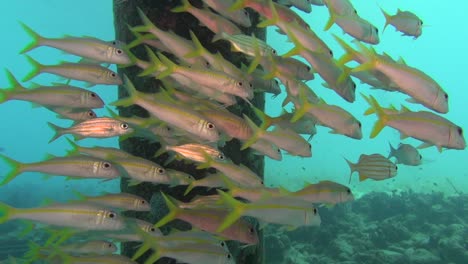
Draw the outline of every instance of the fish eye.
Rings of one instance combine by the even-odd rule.
[[[379,32],[377,28],[374,28],[376,33],[377,35],[378,33]]]
[[[110,218],[114,218],[115,217],[115,213],[111,212],[108,214],[109,219]]]
[[[445,92],[444,97],[447,101],[448,99],[448,94],[446,93]]]
[[[123,51],[119,49],[118,50],[117,48],[116,53],[120,55],[121,53],[122,55]]]
[[[261,185],[264,185],[264,181],[262,181],[264,180],[260,181]]]
[[[96,96],[96,94],[94,93],[90,93],[90,96],[95,98]]]
[[[313,211],[313,212],[315,216],[318,212],[316,208],[314,208]]]
[[[108,247],[111,248],[112,248],[112,244],[110,243],[108,243]]]
[[[253,234],[255,231],[253,227],[250,227],[249,229],[249,233]]]
[[[162,174],[166,171],[162,168],[158,168],[157,172],[160,174]]]
[[[244,9],[244,13],[247,17],[249,15],[246,9],[245,11]]]
[[[422,160],[422,155],[419,155],[419,159]]]
[[[210,123],[207,123],[207,128],[210,129],[214,129],[215,128],[214,124]]]
[[[355,90],[356,89],[356,85],[353,81],[352,85],[353,83],[353,89]]]
[[[395,170],[398,170],[398,166],[396,164],[395,166]]]
[[[115,73],[111,73],[112,78],[113,77],[116,77],[116,74]]]
[[[231,259],[232,255],[231,257],[231,254],[228,254],[227,257],[229,259]]]
[[[141,200],[141,204],[144,204],[147,203],[143,200]]]
[[[333,53],[332,50],[329,50],[329,54],[333,57]]]
[[[249,87],[252,88],[254,86],[250,83],[249,82]]]
[[[221,244],[222,247],[226,246],[225,245],[224,241],[222,241]]]
[[[273,49],[272,52],[275,56],[277,53],[277,51]]]
[[[459,126],[457,130],[460,136],[461,135],[463,134],[463,129],[460,127]]]
[[[223,154],[219,154],[218,157],[218,159],[222,160],[226,159],[225,158]]]
[[[420,24],[423,25],[423,21],[421,20],[420,19]]]
[[[357,14],[357,10],[354,9],[354,12],[357,16],[358,12]]]
[[[87,114],[89,117],[95,117],[95,113],[92,111],[88,111]]]
[[[239,82],[237,83],[239,86],[243,86],[243,82]]]
[[[362,126],[361,122],[358,121],[358,124],[359,128],[362,128]]]
[[[112,41],[112,45],[116,45],[118,43],[116,41]]]
[[[349,188],[345,191],[349,194],[351,194],[351,190]]]
[[[155,232],[157,230],[153,227],[151,227],[150,230],[151,232]]]
[[[278,148],[277,147],[277,152],[280,153],[281,153],[280,149]]]
[[[127,123],[121,123],[120,126],[122,129],[127,130],[129,127]]]
[[[309,66],[306,66],[307,71],[309,72],[311,69]]]
[[[276,85],[279,85],[278,79],[277,81],[275,78],[274,82],[275,80]]]
[[[103,165],[104,169],[105,167],[106,169],[111,167],[111,164],[107,162],[104,162]]]
[[[310,143],[308,145],[310,150],[311,148],[312,150],[312,147]]]

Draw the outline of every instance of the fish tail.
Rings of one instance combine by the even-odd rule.
[[[32,50],[36,48],[41,45],[41,42],[45,39],[25,24],[21,22],[20,23],[21,26],[25,31],[32,39],[32,41],[25,47],[20,51],[20,54],[23,54]]]
[[[175,71],[178,66],[172,61],[164,55],[162,53],[158,52],[158,54],[157,54],[160,59],[162,64],[167,68],[156,77],[157,79],[161,79],[166,77],[170,75]]]
[[[123,87],[125,88],[129,95],[129,97],[117,100],[117,101],[111,103],[110,105],[115,106],[123,106],[127,107],[134,104],[137,97],[139,96],[140,92],[138,92],[133,84],[128,77],[124,73],[124,83]]]
[[[151,66],[148,67],[138,74],[139,77],[150,75],[154,75],[162,66],[162,64],[158,57],[156,55],[149,47],[145,45],[144,47],[151,62]]]
[[[132,29],[138,32],[145,32],[152,28],[156,28],[156,27],[152,22],[145,14],[140,8],[137,8],[137,11],[144,25],[135,27]]]
[[[356,164],[351,162],[352,161],[347,160],[349,159],[344,158],[347,163],[349,166],[350,170],[349,183],[351,183],[351,178],[354,171],[356,171]]]
[[[193,188],[197,187],[198,185],[197,186],[196,181],[194,181],[190,183],[187,188],[185,192],[184,191],[184,196],[185,196],[193,190]]]
[[[389,158],[393,156],[395,156],[395,152],[396,150],[391,144],[391,142],[390,144],[389,142],[390,152],[387,158]]]
[[[80,201],[86,200],[87,197],[83,194],[80,192],[76,190],[72,190],[72,193],[76,196],[78,200],[82,200]]]
[[[265,113],[261,110],[254,106],[252,106],[252,108],[257,117],[260,118],[260,119],[262,122],[261,128],[268,129],[274,122],[274,118],[271,117]]]
[[[4,155],[0,155],[0,159],[1,159],[11,167],[11,171],[8,173],[4,179],[0,184],[0,186],[2,186],[6,184],[15,178],[21,173],[23,172],[24,164],[19,162]]]
[[[305,90],[300,90],[299,93],[298,98],[299,96],[299,103],[297,104],[295,102],[295,109],[294,113],[290,121],[290,122],[294,123],[296,122],[303,117],[312,106],[312,104],[307,100],[307,96]],[[300,106],[298,109],[296,106]]]
[[[337,15],[333,12],[331,8],[328,8],[329,14],[329,19],[324,27],[324,31],[328,31],[333,25],[335,23],[336,17]]]
[[[24,254],[24,258],[28,261],[32,261],[41,259],[43,255],[42,256],[41,251],[42,249],[40,245],[32,241],[28,241],[28,246],[29,250]],[[29,263],[31,262],[26,262]]]
[[[32,70],[21,80],[24,82],[28,81],[30,80],[36,76],[41,73],[41,71],[44,67],[45,66],[41,64],[35,60],[31,57],[27,55],[25,55],[25,56],[27,60],[31,65],[32,66]]]
[[[188,0],[181,0],[182,4],[181,5],[171,9],[170,11],[176,13],[187,12],[193,7]]]
[[[228,11],[232,12],[235,11],[239,10],[246,7],[247,5],[247,1],[249,0],[238,0],[234,2],[228,9]]]
[[[357,51],[355,50],[342,39],[337,36],[334,34],[332,34],[332,35],[341,47],[344,49],[345,53],[337,62],[338,65],[343,65],[348,62],[352,60],[356,57]]]
[[[13,217],[15,210],[16,209],[2,202],[0,202],[0,224],[2,224],[8,221]]]
[[[272,17],[271,19],[267,19],[261,22],[257,25],[257,27],[264,28],[268,26],[276,25],[280,20],[279,16],[273,1],[269,1],[269,7],[272,13]]]
[[[377,136],[381,131],[384,127],[388,121],[388,116],[384,111],[383,109],[378,103],[374,97],[370,96],[370,100],[371,106],[374,110],[378,117],[378,119],[375,124],[371,133],[370,138],[373,138]]]
[[[221,224],[216,231],[217,232],[221,232],[232,225],[234,223],[241,217],[243,212],[245,209],[245,205],[234,198],[228,194],[220,190],[217,190],[223,202],[228,206],[232,208],[232,211],[229,213]]]
[[[53,136],[49,141],[49,145],[51,143],[60,137],[64,134],[64,128],[61,127],[54,124],[50,122],[48,122],[48,126],[53,130],[55,134]]]
[[[385,18],[385,24],[383,28],[382,33],[384,32],[386,28],[390,23],[391,19],[391,15],[388,14],[383,8],[379,6],[380,9]]]
[[[241,148],[241,150],[243,150],[249,147],[253,144],[265,133],[266,129],[262,127],[258,127],[249,117],[244,114],[244,119],[247,123],[250,128],[252,129],[253,133],[252,137],[248,139],[248,140],[244,142]]]
[[[27,89],[23,87],[9,70],[6,70],[6,76],[9,84],[9,88],[5,89],[0,89],[0,103],[7,101],[12,93],[26,90]]]
[[[154,226],[159,228],[160,227],[177,218],[178,214],[182,211],[181,210],[178,205],[178,202],[173,198],[169,196],[167,196],[163,193],[161,191],[161,194],[164,199],[169,210],[168,214],[158,221]]]
[[[204,159],[207,161],[197,166],[196,169],[204,169],[212,167],[212,165],[214,162],[213,158],[205,152],[203,152]]]
[[[80,152],[79,150],[79,146],[73,141],[68,138],[66,138],[66,140],[69,144],[71,148],[71,149],[67,151],[67,155],[70,156],[76,155]]]
[[[189,32],[193,43],[195,47],[195,50],[184,55],[185,58],[194,58],[202,56],[205,50],[205,49],[199,40],[193,32],[193,31],[190,30]]]
[[[366,94],[361,93],[362,96],[370,106],[369,109],[367,109],[364,113],[364,115],[367,115],[365,116],[375,113],[375,111],[372,106],[372,102],[369,97],[369,96],[364,95]]]

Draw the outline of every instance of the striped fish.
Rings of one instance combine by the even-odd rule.
[[[226,159],[223,153],[215,148],[208,145],[205,145],[193,143],[191,144],[186,144],[178,146],[167,146],[166,149],[167,150],[173,151],[185,158],[194,161],[203,163],[207,161],[205,157],[207,155],[217,160],[222,161]]]
[[[223,39],[231,43],[232,47],[232,51],[241,52],[247,55],[255,57],[259,54],[261,56],[266,56],[270,55],[275,57],[277,54],[276,50],[271,47],[265,42],[255,37],[241,34],[233,35],[229,35],[223,32],[217,35],[213,38],[213,42]]]
[[[372,154],[370,155],[362,154],[359,159],[357,163],[353,163],[346,159],[351,171],[350,176],[350,183],[351,181],[351,177],[353,172],[359,172],[359,180],[361,181],[365,180],[369,178],[376,180],[382,180],[394,177],[397,173],[398,167],[392,162],[387,158],[379,154]]]
[[[124,135],[131,133],[135,130],[126,123],[112,118],[104,117],[87,120],[77,124],[69,128],[63,128],[51,123],[47,123],[56,133],[49,142],[50,143],[54,141],[61,136],[65,134],[74,134],[76,141],[87,137],[100,138],[104,138]]]

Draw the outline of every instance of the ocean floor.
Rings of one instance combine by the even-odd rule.
[[[391,195],[383,193],[370,193],[351,203],[339,205],[332,208],[323,207],[319,209],[322,220],[321,227],[304,227],[291,231],[283,230],[275,226],[270,225],[265,228],[265,236],[266,264],[328,264],[332,263],[353,264],[384,264],[423,263],[464,264],[468,263],[468,195],[461,195],[450,197],[444,197],[442,193],[422,194],[408,192],[395,195]]]

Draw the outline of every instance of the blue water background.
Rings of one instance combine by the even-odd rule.
[[[376,46],[378,51],[385,51],[395,58],[402,56],[408,64],[423,70],[440,83],[450,96],[450,112],[445,116],[464,128],[468,128],[468,120],[466,116],[466,58],[465,46],[468,33],[463,26],[468,5],[464,0],[452,1],[442,9],[440,2],[408,1],[378,1],[388,13],[394,13],[398,7],[404,10],[411,10],[420,16],[426,25],[420,38],[416,40],[408,37],[402,37],[390,25],[380,37],[382,43]],[[17,22],[22,21],[44,36],[59,37],[66,34],[76,36],[92,36],[107,40],[114,39],[112,0],[93,1],[50,0],[32,1],[20,0],[16,1],[0,1],[0,34],[2,38],[0,45],[1,68],[9,68],[18,79],[22,78],[32,69],[23,56],[17,53],[31,40]],[[265,173],[267,185],[282,185],[290,189],[298,189],[307,181],[314,182],[324,179],[347,183],[349,178],[349,169],[343,157],[355,162],[361,154],[381,153],[385,155],[389,152],[388,142],[396,146],[400,141],[397,131],[386,127],[376,139],[369,140],[368,136],[375,121],[375,116],[364,117],[362,113],[368,106],[358,94],[356,103],[348,104],[331,91],[321,87],[321,80],[307,82],[327,103],[339,105],[354,114],[363,124],[364,139],[359,141],[328,133],[328,129],[319,127],[318,133],[312,140],[313,158],[301,158],[284,155],[284,160],[280,162],[267,159]],[[28,102],[11,101],[0,105],[0,118],[1,128],[0,147],[6,155],[23,162],[35,162],[44,159],[47,153],[62,156],[70,148],[63,137],[48,145],[53,133],[46,123],[50,122],[62,126],[69,126],[71,122],[57,119],[53,113],[41,108],[32,108]],[[468,158],[468,152],[451,150],[440,153],[434,148],[421,150],[425,163],[419,167],[399,166],[399,172],[396,178],[380,182],[367,181],[359,183],[355,174],[351,185],[354,193],[360,195],[373,190],[381,191],[412,190],[419,192],[443,191],[449,194],[455,193],[447,180],[448,178],[461,192],[468,189],[466,162]],[[60,176],[45,181],[39,173],[25,173],[0,189],[0,200],[10,202],[17,206],[35,206],[47,197],[58,201],[69,199],[71,189],[90,194],[106,191],[119,191],[119,180],[104,182],[95,180],[66,181]],[[328,33],[322,30],[329,16],[326,7],[314,7],[311,14],[300,13],[317,33],[332,49],[338,58],[343,52],[329,33],[334,33],[350,41],[335,24]],[[384,19],[375,1],[352,1],[359,14],[382,30]],[[27,54],[44,64],[53,64],[63,60],[75,61],[79,59],[48,47],[41,47]],[[384,107],[391,103],[398,106],[407,98],[400,94],[377,91],[371,91],[367,85],[358,85],[358,92],[375,95]],[[285,38],[268,29],[268,42],[282,54],[288,51],[292,46]],[[117,86],[97,86],[93,88],[108,104],[117,98]],[[281,111],[281,103],[285,96],[284,92],[274,100],[267,95],[267,114],[278,115]],[[86,139],[79,142],[85,146],[117,146],[117,139]],[[32,81],[45,85],[59,80],[54,75],[43,74]],[[0,168],[0,177],[10,169],[2,162]],[[8,83],[0,72],[0,87],[7,87]],[[404,103],[413,110],[423,110],[421,106]],[[99,116],[107,115],[106,110],[96,110]],[[415,140],[404,140],[405,143],[420,144]],[[71,83],[80,86],[80,82]]]

